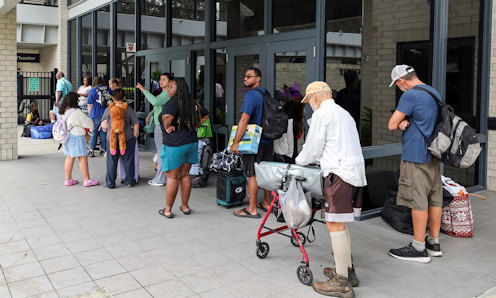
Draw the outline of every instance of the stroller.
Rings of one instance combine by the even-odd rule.
[[[268,243],[261,241],[261,238],[273,234],[278,234],[290,238],[291,244],[300,249],[302,256],[301,264],[297,269],[297,276],[300,282],[306,285],[311,285],[313,280],[313,275],[309,267],[310,260],[304,246],[307,240],[311,242],[315,241],[315,233],[312,224],[315,222],[325,222],[315,218],[316,212],[320,210],[323,204],[322,179],[320,169],[309,167],[302,167],[283,163],[267,162],[262,162],[255,165],[255,169],[257,178],[257,182],[261,188],[272,190],[273,199],[257,231],[256,250],[256,254],[258,258],[263,259],[268,256],[270,248]],[[295,179],[304,189],[312,192],[310,205],[311,209],[311,217],[305,226],[309,227],[307,236],[293,228],[290,228],[286,225],[275,228],[266,227],[266,222],[273,210],[280,207],[280,196],[276,190],[280,189],[283,192],[287,191],[289,183],[291,179]],[[310,232],[314,232],[312,241],[309,236]],[[290,229],[290,234],[283,232]],[[261,232],[265,229],[267,231]]]

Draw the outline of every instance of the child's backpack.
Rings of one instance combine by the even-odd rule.
[[[57,115],[59,116],[57,120],[53,126],[52,131],[53,139],[57,142],[61,144],[65,144],[67,141],[69,137],[70,132],[68,131],[66,121],[69,116],[76,110],[74,109],[70,109],[72,110],[68,110],[63,114],[65,115]]]
[[[481,145],[477,138],[475,130],[459,117],[455,115],[452,107],[444,103],[432,92],[419,86],[415,86],[414,89],[421,90],[430,94],[435,100],[440,107],[439,120],[434,130],[428,139],[423,133],[428,149],[435,158],[439,159],[444,163],[455,167],[464,168],[470,167],[477,159],[481,151]]]
[[[273,98],[267,90],[262,91],[258,88],[254,88],[263,96],[264,104],[263,114],[262,121],[262,137],[271,140],[275,140],[280,138],[283,134],[287,132],[288,121],[288,117],[284,110],[283,105],[277,100]]]
[[[98,95],[98,99],[97,102],[101,104],[102,107],[108,107],[109,103],[110,102],[111,102],[112,97],[109,92],[108,87],[104,86],[102,87],[96,87]]]

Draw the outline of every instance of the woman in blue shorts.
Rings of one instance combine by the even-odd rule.
[[[164,106],[162,112],[159,117],[163,135],[160,156],[162,163],[162,170],[167,174],[167,182],[165,198],[165,208],[158,211],[160,214],[168,218],[173,218],[172,208],[180,185],[181,190],[181,205],[179,209],[183,214],[187,215],[191,214],[191,210],[188,205],[191,189],[191,179],[189,175],[191,165],[198,162],[198,143],[197,132],[200,122],[200,107],[196,105],[190,95],[188,86],[184,80],[180,79],[169,82],[177,85],[175,94],[168,94],[172,97]]]

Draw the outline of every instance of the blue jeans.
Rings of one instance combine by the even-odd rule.
[[[102,151],[106,151],[106,132],[100,129],[101,122],[101,118],[92,118],[93,123],[94,127],[93,133],[91,137],[90,144],[90,149],[93,150],[95,149],[98,138],[100,135],[100,150]]]

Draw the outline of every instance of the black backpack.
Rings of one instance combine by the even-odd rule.
[[[415,86],[414,89],[421,90],[430,94],[440,107],[439,119],[433,132],[428,139],[415,124],[425,139],[428,149],[433,156],[448,165],[461,168],[468,168],[476,161],[481,151],[481,146],[476,134],[475,130],[459,117],[455,115],[452,107],[443,102],[432,92],[419,86]]]
[[[264,102],[264,107],[262,121],[262,137],[271,140],[275,140],[280,138],[283,134],[287,132],[288,121],[288,117],[284,110],[283,105],[277,100],[273,98],[267,90],[263,91],[258,88],[254,88],[263,96]]]

